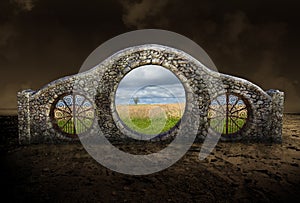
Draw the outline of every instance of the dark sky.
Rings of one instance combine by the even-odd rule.
[[[83,62],[92,51],[105,41],[122,33],[138,29],[153,28],[169,30],[184,35],[198,43],[209,55],[215,63],[219,71],[248,79],[265,89],[279,89],[285,91],[286,95],[285,112],[300,112],[300,84],[299,77],[300,73],[299,62],[300,47],[299,14],[300,4],[298,0],[272,1],[266,0],[262,1],[256,0],[247,1],[235,0],[205,1],[173,0],[142,0],[138,1],[130,0],[90,0],[78,1],[48,0],[0,0],[0,7],[0,108],[16,108],[16,92],[21,89],[38,89],[55,79],[78,72]]]

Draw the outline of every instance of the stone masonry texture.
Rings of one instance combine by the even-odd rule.
[[[71,138],[65,135],[59,130],[53,127],[53,122],[50,113],[57,98],[64,94],[78,92],[93,102],[95,113],[95,117],[94,122],[90,130],[95,131],[100,129],[109,139],[127,139],[129,134],[134,133],[124,125],[118,116],[114,102],[115,98],[115,94],[119,83],[125,75],[134,69],[144,65],[159,65],[173,72],[179,79],[182,83],[186,92],[186,109],[182,119],[186,125],[182,126],[178,126],[165,133],[154,138],[153,141],[157,141],[174,137],[179,129],[183,130],[188,137],[189,129],[197,129],[197,140],[202,140],[211,135],[207,115],[210,102],[219,95],[227,93],[232,93],[241,97],[246,101],[248,112],[248,118],[244,127],[233,136],[229,137],[220,137],[224,141],[251,141],[258,142],[262,141],[275,142],[281,142],[284,97],[284,93],[278,90],[269,90],[265,92],[261,88],[246,80],[228,75],[219,73],[209,69],[188,54],[177,49],[155,44],[146,44],[139,46],[131,47],[120,51],[114,54],[90,70],[70,76],[65,77],[52,82],[37,91],[29,90],[25,90],[18,93],[18,117],[19,141],[21,144],[38,143],[48,143],[71,142],[78,141],[78,138]]]

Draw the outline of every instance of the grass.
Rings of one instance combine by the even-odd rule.
[[[139,133],[152,135],[161,133],[165,132],[169,130],[176,125],[181,118],[184,108],[184,104],[158,104],[154,105],[146,104],[141,104],[137,105],[118,105],[117,108],[118,113],[121,119],[127,127]],[[212,128],[218,132],[224,134],[231,134],[235,133],[240,130],[246,121],[242,118],[237,118],[233,117],[228,119],[228,129],[226,133],[226,119],[221,120],[216,118],[209,121]],[[159,112],[161,111],[154,112],[152,122],[149,117],[150,109],[153,109],[155,107],[160,107],[165,113],[165,117]]]
[[[163,119],[159,120],[158,118],[156,122],[161,123],[164,125],[162,129],[161,130],[155,125],[151,125],[151,120],[146,118],[132,118],[131,120],[129,119],[122,119],[122,120],[126,125],[126,126],[135,131],[143,134],[147,134],[152,135],[161,133],[166,132],[176,125],[180,119],[181,118],[177,118],[171,117],[172,118]]]
[[[211,108],[208,113],[209,124],[211,128],[215,130],[217,132],[221,133],[225,135],[228,134],[232,134],[238,132],[243,126],[246,122],[247,114],[248,114],[246,108],[245,110],[245,105],[238,105],[239,104],[232,106],[233,105],[228,105],[228,107],[225,105],[212,105]],[[228,116],[226,119],[226,109],[228,108]]]
[[[180,104],[149,104],[127,105],[117,105],[116,107],[120,118],[126,126],[132,130],[142,134],[154,135],[166,132],[175,126],[179,122],[184,111],[184,103]],[[216,131],[223,134],[231,134],[237,132],[244,125],[246,121],[240,118],[236,118],[228,119],[228,130],[226,133],[226,120],[225,116],[222,120],[215,118],[210,119],[209,123],[212,128]],[[80,134],[84,132],[92,125],[93,121],[89,119],[82,118],[81,121],[76,119],[76,124],[74,128],[74,119],[72,117],[67,124],[68,119],[58,119],[57,123],[60,128],[65,132],[71,134]],[[149,116],[149,115],[152,115],[152,121]]]
[[[71,134],[80,134],[84,132],[92,125],[93,121],[94,120],[88,119],[84,119],[84,118],[80,121],[76,119],[76,123],[73,118],[68,121],[68,119],[61,119],[57,121],[57,125],[59,126],[62,131]],[[74,127],[74,122],[75,124],[75,126]]]
[[[237,118],[239,119],[233,119],[233,122],[230,118],[228,121],[228,132],[226,133],[226,122],[224,118],[222,121],[216,119],[212,119],[210,122],[210,126],[216,131],[223,134],[229,134],[235,133],[241,129],[245,123],[247,121]]]
[[[125,125],[132,130],[142,134],[154,135],[162,133],[167,131],[174,127],[178,122],[180,120],[184,110],[184,104],[139,104],[137,105],[117,105],[117,109],[119,116]],[[152,121],[149,115],[152,115]]]

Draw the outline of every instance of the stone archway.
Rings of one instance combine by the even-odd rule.
[[[204,77],[207,74],[199,74],[200,72],[196,73],[197,69],[199,72],[200,66],[204,68],[200,63],[187,54],[178,52],[177,50],[171,48],[158,45],[145,45],[125,50],[114,56],[109,61],[114,61],[109,68],[105,69],[97,90],[96,99],[95,97],[99,119],[99,126],[107,135],[111,134],[115,137],[123,137],[130,136],[133,132],[125,128],[122,122],[120,122],[117,114],[114,100],[117,87],[122,78],[131,71],[143,65],[159,65],[169,70],[176,75],[181,82],[186,92],[186,111],[182,119],[190,119],[195,122],[189,122],[190,126],[185,126],[186,129],[194,128],[194,123],[200,121],[201,125],[205,125],[202,119],[207,112],[207,103],[201,98],[210,98]],[[157,139],[177,136],[176,135],[178,128],[175,128],[157,137]],[[191,111],[198,111],[199,115],[193,115]],[[198,81],[193,77],[198,74]],[[203,115],[199,117],[201,111]],[[105,126],[111,126],[108,128]]]
[[[86,98],[95,102],[95,111],[98,119],[91,127],[93,132],[93,128],[99,127],[110,137],[121,139],[126,138],[132,132],[124,130],[119,130],[124,128],[121,122],[118,122],[114,101],[116,89],[121,79],[132,70],[143,65],[159,65],[171,71],[179,78],[183,85],[186,92],[186,111],[182,119],[188,122],[180,128],[188,135],[190,129],[197,129],[197,135],[199,139],[205,139],[208,133],[215,133],[211,130],[208,115],[208,110],[211,101],[219,95],[230,93],[242,98],[246,103],[249,112],[246,125],[232,136],[222,136],[222,140],[234,140],[238,139],[260,141],[264,140],[281,141],[282,114],[283,112],[283,93],[277,90],[271,90],[266,92],[257,86],[248,81],[235,77],[218,73],[207,68],[201,63],[183,51],[170,47],[154,44],[145,44],[124,49],[112,55],[92,69],[75,75],[59,79],[50,83],[38,91],[26,90],[18,93],[19,121],[19,133],[20,143],[54,142],[69,141],[77,140],[78,139],[66,136],[53,126],[53,120],[51,117],[53,106],[57,99],[68,92],[73,92],[84,94]],[[177,128],[160,137],[172,137],[176,136]]]

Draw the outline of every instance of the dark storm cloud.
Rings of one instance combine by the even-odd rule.
[[[240,1],[187,1],[171,0],[159,5],[152,3],[148,8],[149,1],[144,0],[133,3],[131,1],[126,4],[123,2],[125,13],[123,17],[124,23],[129,26],[137,28],[156,28],[169,29],[184,35],[192,39],[205,49],[216,64],[217,68],[222,72],[242,77],[256,83],[265,89],[274,88],[286,91],[286,111],[300,111],[300,86],[298,80],[300,72],[297,67],[295,51],[299,53],[299,48],[294,48],[299,42],[298,37],[296,33],[300,34],[297,19],[299,3],[295,1]],[[151,6],[155,6],[153,12]]]
[[[1,84],[0,89],[1,93],[0,108],[9,107],[16,107],[16,92],[24,88],[22,84],[31,84],[29,88],[37,89],[49,82],[63,76],[77,73],[86,57],[100,44],[114,36],[125,32],[126,30],[122,20],[122,7],[118,2],[109,0],[105,1],[91,0],[84,1],[36,0],[10,0],[10,1],[0,1],[0,70]]]
[[[16,3],[18,7],[22,9],[23,10],[27,11],[31,11],[33,9],[34,5],[34,0],[13,0],[12,2]]]
[[[161,14],[168,2],[168,0],[152,1],[154,0],[143,0],[141,1],[136,2],[128,1],[120,1],[123,6],[126,13],[123,16],[123,20],[126,26],[130,27],[134,27],[138,29],[144,28],[145,26],[149,26],[149,19],[155,18],[156,16],[160,15],[160,20],[158,21],[153,20],[152,23],[159,26],[166,26],[167,21]]]
[[[60,77],[76,73],[87,56],[98,46],[105,41],[117,35],[134,29],[149,28],[157,28],[170,30],[186,36],[192,39],[206,50],[213,60],[220,72],[231,74],[245,78],[256,83],[265,89],[273,88],[285,90],[286,94],[286,111],[300,111],[300,90],[298,63],[299,47],[299,6],[298,1],[237,1],[233,0],[223,1],[198,1],[165,0],[159,1],[141,0],[117,1],[103,0],[70,1],[54,0],[9,0],[0,2],[0,71],[1,83],[0,91],[6,93],[1,95],[0,107],[16,107],[16,90],[23,89],[22,84],[29,88],[37,89],[49,82]]]

